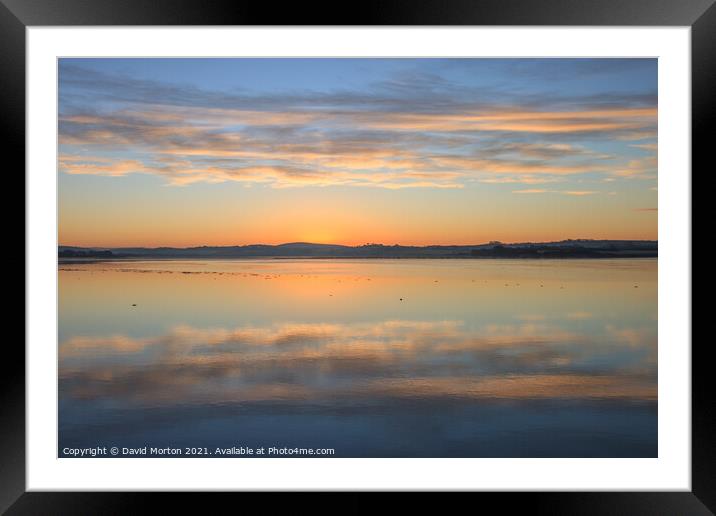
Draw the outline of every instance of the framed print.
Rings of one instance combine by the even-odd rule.
[[[91,512],[132,511],[155,491],[417,491],[530,492],[493,494],[509,507],[575,513],[709,514],[713,507],[713,446],[707,362],[691,338],[691,169],[705,164],[706,135],[713,124],[714,39],[716,11],[711,2],[537,2],[369,3],[353,18],[307,9],[269,13],[253,5],[95,2],[2,2],[3,118],[8,150],[23,163],[26,184],[26,349],[7,361],[2,504],[9,514],[73,512],[78,503]]]

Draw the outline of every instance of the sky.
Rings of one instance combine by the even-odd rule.
[[[72,59],[59,60],[59,244],[103,247],[274,244],[301,241],[355,245],[370,243],[413,245],[548,241],[572,238],[657,239],[657,59],[329,59],[325,58],[185,59]]]

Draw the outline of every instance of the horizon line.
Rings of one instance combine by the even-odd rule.
[[[359,244],[328,243],[304,241],[294,241],[271,244],[258,242],[247,244],[234,244],[212,245],[204,244],[183,246],[163,245],[156,246],[134,245],[107,246],[58,244],[59,247],[106,249],[135,248],[154,249],[171,248],[178,249],[240,247],[262,246],[277,247],[289,245],[308,245],[354,247],[374,246],[395,247],[471,247],[495,244],[511,245],[526,244],[543,244],[567,242],[586,242],[603,241],[626,242],[658,242],[658,239],[633,238],[566,238],[559,240],[552,240],[518,241],[508,242],[496,240],[481,243],[469,244],[402,244],[398,243],[390,244],[375,242],[370,242]]]

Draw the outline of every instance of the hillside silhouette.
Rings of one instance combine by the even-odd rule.
[[[442,245],[414,246],[371,244],[355,246],[298,242],[275,245],[256,244],[240,246],[206,246],[182,248],[168,247],[147,248],[143,247],[99,248],[59,246],[58,255],[62,260],[77,259],[121,259],[130,258],[153,259],[184,258],[390,258],[579,258],[617,258],[658,257],[658,242],[642,240],[591,240],[581,239],[553,242],[504,244],[500,242],[475,245]]]

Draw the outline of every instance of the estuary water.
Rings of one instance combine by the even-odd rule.
[[[215,457],[218,449],[329,449],[334,457],[657,457],[657,259],[581,260],[175,260],[59,263],[59,456],[70,456],[68,449],[96,447],[143,448],[194,448]]]

